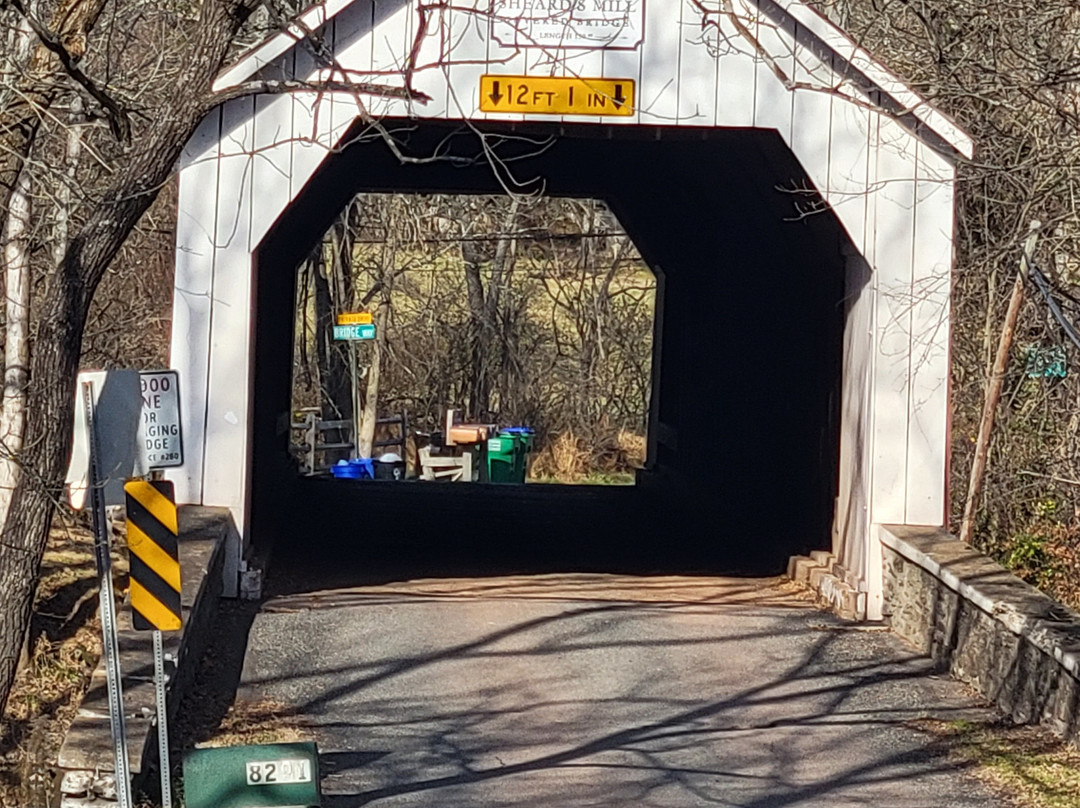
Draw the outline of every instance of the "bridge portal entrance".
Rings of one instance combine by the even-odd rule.
[[[806,179],[779,139],[771,132],[722,132],[705,139],[661,131],[637,140],[607,140],[590,128],[564,128],[557,140],[542,151],[515,161],[516,171],[543,180],[548,195],[604,198],[662,285],[654,335],[655,366],[649,449],[636,491],[578,493],[558,491],[477,494],[442,485],[438,496],[396,489],[402,497],[420,497],[436,513],[419,523],[416,511],[385,489],[377,495],[383,515],[374,515],[370,487],[298,478],[278,419],[290,406],[293,348],[293,277],[327,225],[358,190],[499,194],[498,179],[485,162],[466,169],[449,159],[418,166],[403,164],[378,140],[362,141],[332,157],[271,231],[257,255],[258,295],[256,310],[252,536],[265,538],[290,521],[279,505],[311,524],[315,514],[332,514],[323,527],[334,542],[357,526],[409,544],[440,542],[468,554],[469,546],[519,542],[523,548],[544,541],[567,548],[603,547],[604,553],[586,554],[600,565],[621,542],[637,562],[643,545],[664,547],[664,554],[645,553],[651,564],[705,569],[779,571],[791,554],[827,547],[836,492],[844,284],[843,233],[830,213],[798,219],[797,195],[776,190]],[[459,133],[451,127],[427,125],[409,144],[423,152]],[[535,511],[565,508],[565,518],[537,520]],[[582,554],[570,552],[564,563],[579,563]],[[537,523],[541,537],[523,536]],[[462,134],[462,159],[471,140]],[[538,131],[527,142],[543,142]],[[746,539],[768,533],[768,541]]]
[[[174,474],[180,500],[229,507],[239,528],[229,560],[235,573],[249,548],[276,535],[284,542],[314,528],[335,536],[378,536],[411,524],[418,536],[448,522],[462,552],[481,535],[482,554],[517,538],[533,544],[557,537],[566,547],[648,545],[655,557],[715,571],[780,569],[789,554],[830,548],[869,617],[880,613],[879,523],[941,524],[945,513],[948,421],[948,329],[955,154],[970,153],[970,141],[805,5],[751,0],[717,15],[688,3],[675,22],[660,3],[641,3],[642,36],[584,47],[506,39],[506,20],[482,9],[433,12],[431,7],[393,1],[315,6],[297,31],[319,31],[321,50],[294,31],[272,38],[221,75],[219,89],[255,84],[273,93],[235,98],[210,115],[187,148],[181,174],[173,355],[184,386],[189,463]],[[450,500],[408,487],[344,486],[298,478],[288,450],[296,271],[342,208],[359,193],[491,195],[540,188],[549,196],[601,200],[616,216],[657,279],[647,454],[636,486],[615,492],[549,490],[480,499],[461,485]],[[551,78],[553,71],[600,94],[615,113],[499,107],[509,84]],[[681,35],[691,20],[704,35],[690,41]]]

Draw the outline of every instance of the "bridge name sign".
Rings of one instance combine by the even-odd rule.
[[[532,47],[574,49],[634,49],[643,42],[644,20],[644,0],[491,0],[490,12],[493,38],[501,45],[522,48]]]

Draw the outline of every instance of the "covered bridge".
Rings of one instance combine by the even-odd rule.
[[[230,559],[235,570],[247,544],[259,541],[271,501],[283,499],[295,268],[348,199],[358,191],[497,193],[523,176],[543,178],[548,194],[601,198],[616,212],[660,281],[648,465],[637,488],[661,491],[660,508],[687,509],[690,489],[716,527],[695,540],[737,548],[752,545],[782,563],[787,554],[831,547],[869,618],[881,616],[881,566],[877,524],[942,525],[947,507],[950,305],[956,158],[971,155],[972,141],[824,18],[800,0],[459,0],[326,0],[222,72],[215,88],[233,95],[205,119],[185,150],[180,175],[172,354],[182,385],[186,464],[171,472],[181,502],[229,507],[239,528]],[[428,157],[473,157],[471,166]]]

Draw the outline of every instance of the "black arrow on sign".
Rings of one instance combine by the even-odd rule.
[[[618,108],[622,106],[625,100],[623,92],[623,87],[620,83],[615,85],[614,100],[614,105]]]
[[[493,81],[493,89],[489,96],[493,103],[497,105],[500,101],[503,96],[500,92],[500,81]]]

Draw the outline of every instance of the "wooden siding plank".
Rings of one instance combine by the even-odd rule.
[[[222,109],[222,137],[219,154],[218,205],[213,294],[214,311],[211,326],[206,433],[206,464],[204,472],[204,504],[226,506],[241,514],[246,506],[246,483],[249,470],[248,431],[250,380],[251,245],[249,240],[252,209],[252,154],[254,146],[254,98],[246,98],[230,102]]]
[[[829,182],[832,109],[832,97],[828,92],[812,89],[796,89],[793,93],[792,124],[790,146],[819,192],[825,193]],[[831,69],[822,66],[815,56],[802,47],[797,47],[795,54],[795,65],[793,79],[798,83],[823,88],[829,87],[832,79]],[[798,29],[794,37],[798,40]]]
[[[931,149],[919,143],[917,151],[917,169],[911,352],[912,356],[912,376],[908,409],[911,415],[908,438],[908,464],[906,524],[941,525],[945,523],[947,503],[945,499],[948,452],[950,311],[952,251],[954,223],[954,167]]]
[[[412,20],[415,12],[411,3],[403,5],[393,0],[376,0],[374,6],[377,23],[372,40],[372,82],[401,86],[401,72],[406,64]],[[401,105],[390,98],[371,95],[364,98],[364,102],[370,115],[376,119],[397,114]],[[387,12],[387,6],[392,10]]]
[[[214,272],[214,249],[217,217],[218,149],[221,113],[219,109],[211,112],[201,123],[183,150],[179,177],[174,284],[170,348],[171,366],[179,370],[178,379],[180,393],[182,426],[185,443],[185,464],[167,471],[167,477],[175,483],[178,504],[202,504],[207,385]]]
[[[287,96],[264,96],[256,97],[254,128],[254,157],[252,169],[254,193],[251,229],[251,244],[253,249],[261,242],[270,228],[280,215],[291,194],[290,187],[293,121],[293,101]]]
[[[642,124],[665,126],[674,125],[678,119],[678,102],[679,56],[681,40],[676,9],[670,3],[645,1],[645,39],[639,49],[640,59],[637,78],[638,118]],[[613,78],[633,78],[633,75],[624,75],[616,65],[625,64],[632,70],[633,60],[623,60],[621,55],[626,51],[609,50],[606,54],[605,68]]]
[[[499,60],[514,53],[513,48],[503,50],[498,44],[491,41],[488,26],[478,21],[475,11],[454,8],[450,13],[448,24],[450,47],[450,63],[448,68],[450,79],[447,83],[448,101],[448,117],[455,119],[473,118],[482,119],[487,116],[479,112],[479,99],[480,77],[487,72],[505,72],[500,64],[490,64],[490,58]]]
[[[915,198],[914,146],[908,133],[882,114],[878,119],[875,183],[870,192],[874,205],[874,235],[875,327],[873,394],[873,479],[871,521],[877,523],[902,523],[905,518],[911,360],[912,280]]]
[[[290,200],[295,198],[310,179],[329,152],[330,141],[331,111],[330,96],[326,94],[306,92],[292,94],[294,127],[295,136],[292,151],[292,170],[290,190]]]
[[[373,80],[374,4],[369,0],[358,1],[337,17],[334,32],[334,51],[336,61],[343,69],[354,72],[355,76],[362,80]]]
[[[607,117],[603,119],[604,123],[628,125],[639,123],[644,124],[664,124],[664,121],[654,120],[652,116],[643,112],[643,105],[648,104],[648,98],[642,87],[643,55],[644,44],[637,49],[606,49],[602,50],[603,60],[603,77],[611,79],[634,79],[637,96],[634,116],[620,117]],[[647,31],[653,22],[647,17],[645,24]],[[674,93],[672,93],[672,102],[674,102]],[[647,2],[646,9],[650,8]]]
[[[829,171],[827,183],[820,189],[844,227],[854,245],[865,255],[872,246],[868,237],[867,195],[868,173],[872,165],[871,156],[872,112],[835,96],[830,105],[830,124],[828,133],[829,151],[828,161]]]
[[[450,98],[445,75],[439,67],[447,61],[448,26],[447,18],[452,12],[450,8],[432,11],[426,33],[421,37],[415,65],[417,69],[413,76],[413,85],[415,89],[426,94],[432,99],[428,103],[412,103],[411,114],[429,118],[447,118]],[[413,37],[416,37],[419,20],[418,15],[414,21]],[[414,15],[420,14],[414,10]]]
[[[728,16],[722,13],[717,16],[718,26],[716,38],[718,58],[718,68],[716,114],[717,125],[728,127],[748,127],[754,125],[754,111],[756,68],[752,45],[739,31]],[[748,25],[753,21],[743,12],[739,16],[741,24]],[[742,8],[740,3],[735,8]]]
[[[412,3],[403,4],[395,0],[375,0],[374,5],[375,18],[379,20],[373,37],[372,68],[376,75],[382,74],[386,77],[398,76],[406,61],[409,25],[414,12]],[[386,7],[390,9],[388,14]]]
[[[769,58],[759,55],[755,62],[756,78],[756,91],[754,114],[754,126],[760,128],[775,129],[780,133],[786,143],[791,144],[792,111],[793,95],[773,69],[779,70],[789,81],[795,71],[795,44],[791,36],[770,19],[759,13],[754,18],[755,25],[753,29],[759,47]]]
[[[870,463],[870,438],[873,341],[872,337],[874,297],[871,281],[871,270],[864,257],[852,248],[848,250],[845,259],[845,324],[843,342],[843,374],[841,388],[841,413],[838,493],[833,528],[833,552],[844,568],[861,579],[866,572],[866,550],[869,522],[871,472]]]
[[[692,126],[714,126],[716,118],[716,85],[717,63],[715,52],[715,34],[709,35],[702,27],[701,12],[688,0],[682,0],[679,33],[681,51],[678,84],[678,124]]]

